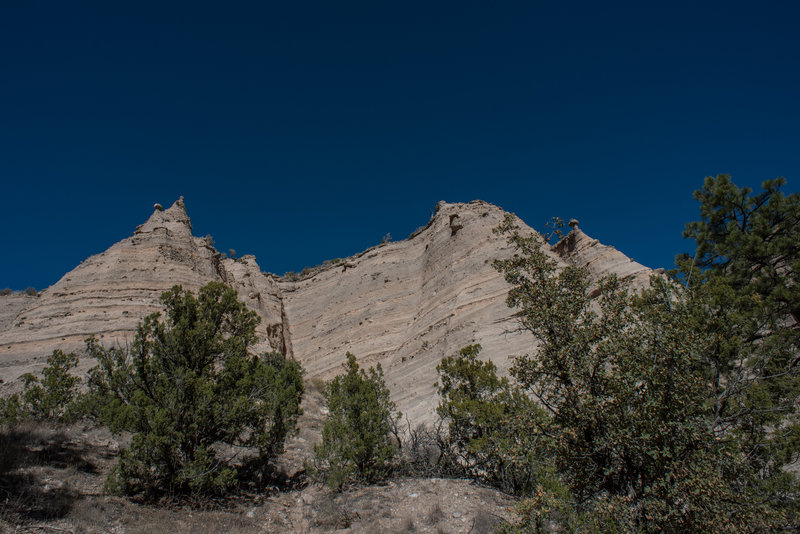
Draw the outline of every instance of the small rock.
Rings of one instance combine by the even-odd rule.
[[[251,519],[255,517],[255,508],[253,508],[246,513],[246,517],[251,518]]]
[[[415,493],[417,492],[413,493],[412,493],[408,495],[408,497],[415,498],[419,496],[419,493]]]
[[[462,513],[459,511],[454,511],[452,515],[453,518],[458,518],[462,516]]]
[[[302,502],[307,505],[312,505],[315,501],[314,496],[308,493],[304,493],[301,497]]]

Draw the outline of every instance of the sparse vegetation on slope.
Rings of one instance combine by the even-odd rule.
[[[708,179],[697,195],[703,220],[688,225],[686,234],[697,242],[696,255],[679,257],[676,271],[654,277],[648,289],[636,291],[614,276],[590,280],[588,271],[575,265],[558,269],[548,251],[548,239],[518,231],[511,216],[498,228],[517,253],[494,264],[511,286],[507,301],[532,337],[531,354],[514,357],[511,377],[499,377],[493,363],[480,361],[480,345],[470,345],[438,364],[439,419],[432,428],[407,422],[401,439],[396,411],[380,367],[362,370],[348,352],[344,373],[329,382],[311,378],[306,403],[315,414],[279,465],[289,473],[281,489],[302,488],[302,495],[249,493],[247,515],[223,513],[225,525],[258,531],[260,519],[279,530],[388,527],[400,532],[462,525],[459,496],[443,498],[432,487],[465,488],[465,483],[437,478],[464,476],[520,497],[517,521],[499,526],[501,532],[633,532],[664,531],[763,532],[797,528],[799,486],[792,468],[800,455],[797,401],[800,396],[800,195],[782,195],[782,181],[767,182],[757,196],[721,176]],[[99,500],[99,486],[86,490],[85,479],[107,475],[119,443],[107,438],[89,444],[87,427],[63,435],[36,422],[75,419],[83,408],[117,432],[128,431],[107,488],[138,497],[189,497],[189,503],[230,494],[246,482],[261,482],[297,425],[303,389],[300,366],[278,354],[250,355],[258,318],[237,300],[235,292],[222,284],[208,284],[196,296],[177,287],[161,296],[166,313],[145,318],[130,348],[103,348],[95,338],[87,346],[100,365],[89,373],[89,396],[77,395],[76,355],[54,351],[41,376],[25,375],[23,392],[0,401],[0,496],[11,502],[0,521],[46,521],[66,517],[81,491]],[[494,530],[501,516],[474,507],[468,512],[472,531]],[[317,472],[330,489],[312,483],[299,466],[314,453]],[[72,464],[84,466],[61,475],[69,481],[51,485],[56,471]],[[183,519],[169,511],[153,509],[179,526]],[[275,509],[257,508],[255,500],[274,499]],[[385,481],[397,474],[430,480]],[[384,501],[388,496],[403,503],[398,511]],[[112,507],[134,507],[133,501],[118,499]],[[381,480],[387,486],[358,488]],[[423,490],[431,500],[416,504]]]

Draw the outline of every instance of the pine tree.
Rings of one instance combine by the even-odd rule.
[[[557,272],[555,262],[542,251],[543,238],[521,234],[509,216],[497,231],[505,233],[517,254],[494,263],[511,285],[507,304],[517,309],[522,326],[540,342],[535,355],[517,357],[511,373],[551,414],[552,424],[547,430],[554,437],[556,469],[569,492],[569,502],[539,489],[524,506],[528,529],[535,530],[548,522],[546,517],[533,520],[534,511],[543,507],[561,511],[561,522],[572,528],[631,531],[763,531],[791,523],[791,502],[798,494],[792,475],[767,469],[742,468],[756,455],[766,459],[761,465],[782,466],[796,458],[797,448],[791,407],[797,399],[794,381],[797,346],[792,335],[791,307],[776,299],[774,304],[747,309],[746,302],[758,293],[748,285],[762,278],[752,272],[761,267],[721,268],[722,274],[714,274],[712,265],[696,268],[689,290],[674,281],[656,276],[647,290],[635,292],[611,275],[599,281],[600,296],[591,300],[587,270],[571,265]],[[793,268],[790,254],[773,259],[774,272]],[[775,226],[791,208],[783,203],[779,213],[768,218]],[[724,259],[735,263],[740,248],[731,246]],[[716,404],[730,398],[723,412]],[[765,201],[754,204],[756,211],[770,202]],[[780,448],[769,445],[771,440],[780,440]],[[697,258],[707,258],[701,248]]]
[[[239,472],[230,459],[219,453],[219,444],[254,448],[257,452],[256,462],[264,465],[282,451],[285,438],[295,430],[303,388],[300,366],[279,354],[251,355],[248,350],[256,340],[255,329],[259,317],[238,301],[235,291],[222,284],[213,282],[200,289],[198,296],[177,286],[161,295],[166,317],[154,313],[139,325],[133,344],[129,349],[101,347],[95,338],[88,343],[89,351],[100,363],[90,372],[89,385],[92,392],[89,404],[94,414],[115,431],[126,430],[134,433],[130,447],[121,452],[119,463],[109,480],[111,490],[148,497],[185,494],[202,495],[219,493],[237,485]]]
[[[717,438],[730,446],[742,460],[736,479],[737,489],[796,520],[800,519],[797,497],[800,492],[796,478],[785,469],[800,458],[800,421],[797,414],[800,395],[800,225],[800,193],[785,195],[780,189],[786,183],[783,178],[764,182],[760,193],[736,186],[727,175],[706,178],[703,189],[694,193],[700,204],[701,220],[688,224],[684,235],[696,241],[696,254],[677,257],[678,269],[672,274],[686,287],[685,298],[692,307],[691,328],[705,332],[709,340],[701,356],[701,366],[710,389],[708,402],[712,428]]]

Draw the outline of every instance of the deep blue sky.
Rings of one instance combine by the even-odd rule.
[[[800,17],[799,2],[373,2],[81,2],[6,2],[0,10],[0,176],[2,183],[0,288],[47,287],[85,258],[126,237],[150,215],[154,201],[167,205],[183,194],[197,235],[213,234],[219,249],[255,254],[264,270],[279,273],[362,251],[388,233],[399,239],[426,223],[436,202],[481,199],[500,205],[538,228],[552,216],[578,217],[585,232],[650,266],[671,266],[674,255],[692,248],[680,235],[684,223],[698,216],[691,194],[708,174],[730,173],[737,184],[757,186],[765,179],[786,175],[790,192],[800,185]]]

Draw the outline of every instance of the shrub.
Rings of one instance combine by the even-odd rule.
[[[448,426],[449,434],[446,448],[454,464],[463,468],[468,476],[515,494],[530,492],[549,462],[547,458],[551,444],[544,431],[548,424],[547,416],[520,388],[510,383],[507,378],[498,378],[493,362],[484,362],[476,358],[481,350],[481,345],[470,345],[462,349],[458,355],[444,358],[437,367],[439,374],[438,392],[442,398],[436,412]]]
[[[29,287],[25,289],[25,294],[29,296],[35,296],[38,294],[37,290],[33,287]]]
[[[432,427],[422,424],[412,428],[410,422],[406,419],[407,429],[401,436],[400,459],[399,472],[406,476],[432,478],[430,477],[459,477],[464,476],[464,469],[454,461],[452,455],[448,454],[449,445],[443,421],[439,419]]]
[[[424,231],[427,227],[427,225],[423,225],[418,227],[413,231],[409,234],[408,239],[412,239]]]
[[[47,360],[47,366],[43,369],[41,379],[29,373],[24,376],[24,389],[22,397],[25,409],[33,419],[73,419],[76,415],[74,402],[76,398],[81,378],[72,375],[69,370],[77,367],[79,360],[78,356],[73,353],[66,354],[60,350],[55,350]]]
[[[366,372],[359,367],[354,356],[348,352],[346,356],[345,373],[334,378],[328,385],[325,396],[329,412],[322,428],[322,441],[314,447],[316,458],[327,484],[335,489],[340,489],[346,484],[352,482],[370,483],[385,478],[391,472],[392,462],[399,450],[391,434],[396,432],[396,422],[400,416],[391,400],[389,391],[385,384],[380,364]]]
[[[107,485],[111,490],[150,497],[165,494],[205,495],[219,493],[238,484],[239,472],[229,458],[224,458],[218,449],[221,444],[257,449],[259,462],[265,464],[282,451],[285,438],[295,430],[303,388],[301,369],[297,363],[278,354],[250,355],[247,350],[255,341],[255,326],[260,318],[238,301],[235,291],[222,284],[213,282],[201,288],[197,297],[177,286],[162,295],[161,300],[166,309],[164,320],[158,313],[147,317],[139,326],[132,347],[105,349],[94,338],[88,342],[89,352],[98,359],[99,365],[90,372],[90,409],[114,431],[127,430],[135,433],[130,446],[121,452],[120,460]]]
[[[80,415],[78,396],[78,388],[82,379],[73,375],[69,371],[78,365],[78,356],[73,353],[66,354],[60,350],[55,350],[47,359],[47,364],[42,371],[42,376],[38,377],[30,373],[23,375],[24,387],[22,394],[15,394],[0,402],[0,415],[5,423],[14,423],[25,419],[71,421]]]
[[[24,418],[23,413],[23,409],[19,394],[14,394],[6,398],[0,398],[0,425],[11,425],[15,424]]]

